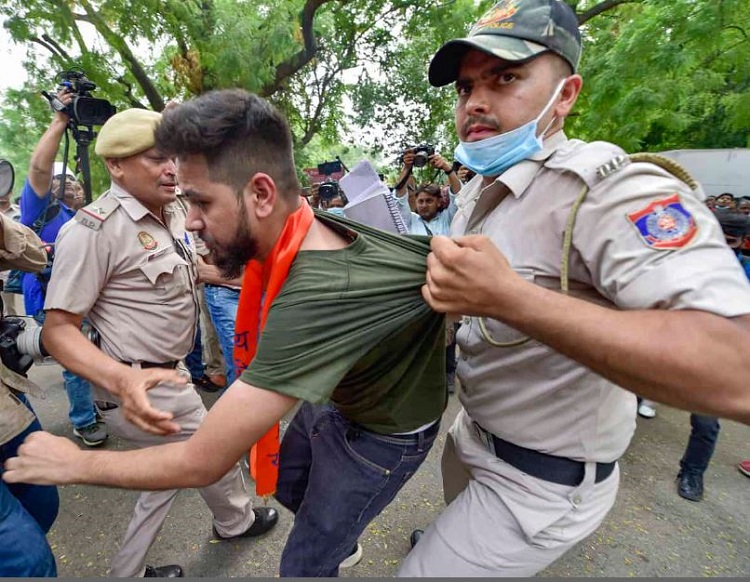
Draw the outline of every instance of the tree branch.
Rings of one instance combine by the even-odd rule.
[[[116,50],[144,92],[149,103],[152,109],[156,111],[163,111],[165,103],[157,88],[150,78],[141,64],[135,56],[125,40],[111,29],[95,10],[87,0],[81,0],[81,5],[90,19],[90,21],[111,47]]]
[[[45,33],[41,37],[43,41],[44,41],[54,48],[56,52],[60,55],[60,57],[68,61],[72,61],[70,56],[65,49],[64,49],[53,39],[49,35]]]
[[[37,44],[41,46],[52,54],[55,60],[60,60],[64,61],[69,59],[69,57],[65,51],[58,50],[58,47],[53,44],[49,43],[46,39],[34,36],[29,38],[30,41]]]
[[[273,81],[265,85],[259,92],[261,96],[268,97],[280,89],[286,79],[293,75],[311,61],[317,53],[318,45],[314,30],[314,16],[319,7],[333,0],[307,0],[301,15],[304,47],[294,55],[277,66]],[[340,0],[342,4],[346,4],[349,0]]]
[[[127,100],[133,108],[139,108],[146,109],[145,105],[138,100],[133,93],[133,87],[131,83],[126,80],[124,76],[119,76],[116,80],[122,85],[126,88],[124,95]]]
[[[606,0],[577,15],[579,26],[584,24],[593,18],[605,12],[622,4],[640,2],[640,0]]]

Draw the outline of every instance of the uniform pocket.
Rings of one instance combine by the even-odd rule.
[[[506,348],[516,347],[527,343],[531,338],[512,327],[500,321],[489,318],[479,318],[478,323],[480,335],[483,341],[495,347]],[[529,282],[534,282],[534,272],[530,269],[516,269],[517,274]]]
[[[157,256],[152,255],[146,262],[140,265],[140,269],[152,285],[156,288],[165,291],[170,288],[177,288],[183,291],[190,287],[187,280],[188,262],[175,253],[170,253]]]

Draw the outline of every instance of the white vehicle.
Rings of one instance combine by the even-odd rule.
[[[663,151],[659,153],[676,161],[684,167],[702,186],[708,196],[715,196],[727,192],[732,194],[736,197],[750,196],[750,148],[736,148],[734,149],[692,149]]]

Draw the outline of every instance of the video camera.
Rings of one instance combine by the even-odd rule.
[[[334,180],[326,180],[320,184],[318,194],[321,199],[325,201],[333,199],[342,194],[338,181]]]
[[[116,109],[109,101],[92,97],[91,92],[95,90],[97,86],[87,78],[82,70],[73,68],[56,75],[60,85],[68,88],[74,95],[73,100],[66,106],[55,96],[42,90],[42,94],[48,99],[52,108],[57,111],[64,111],[75,124],[90,127],[103,125],[110,117],[116,113]]]
[[[40,362],[50,356],[44,347],[41,340],[42,326],[36,326],[27,328],[26,319],[18,317],[5,317],[2,299],[0,297],[0,359],[5,366],[20,375],[25,376],[30,367],[36,362]],[[87,339],[98,346],[99,342],[99,333],[89,324],[84,322],[82,332]]]
[[[435,155],[435,145],[426,142],[418,145],[406,147],[399,158],[399,162],[403,162],[404,156],[407,152],[412,151],[414,152],[414,157],[413,166],[417,168],[421,168],[427,165],[430,156]]]
[[[342,194],[338,181],[329,177],[336,173],[340,173],[343,171],[342,162],[338,159],[330,162],[326,161],[317,165],[318,172],[319,174],[327,177],[328,178],[321,183],[318,192],[319,197],[325,201],[330,200]]]

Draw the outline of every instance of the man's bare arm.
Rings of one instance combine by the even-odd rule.
[[[644,397],[690,411],[727,417],[750,425],[750,316],[727,318],[701,311],[636,310],[620,311],[603,307],[531,284],[517,275],[494,244],[487,237],[471,236],[452,240],[445,237],[433,237],[432,242],[433,253],[429,256],[427,283],[423,289],[424,297],[436,311],[487,317],[499,320],[586,366],[615,383]]]
[[[172,414],[152,407],[145,392],[161,382],[185,383],[186,379],[175,370],[156,368],[136,370],[111,358],[86,339],[80,331],[83,317],[63,310],[47,310],[42,332],[42,339],[45,349],[68,370],[111,392],[121,400],[125,417],[131,422],[143,430],[156,434],[168,434],[179,430],[179,426],[171,422]]]
[[[46,484],[62,484],[83,483],[141,490],[161,490],[200,487],[216,482],[245,454],[251,446],[296,404],[296,399],[254,387],[237,380],[214,405],[194,435],[186,441],[125,452],[81,450],[67,439],[39,431],[30,435],[19,449],[18,456],[6,461],[3,479],[10,483],[20,482]]]
[[[44,198],[49,191],[51,182],[54,161],[69,120],[68,115],[62,112],[56,112],[52,121],[33,151],[30,163],[28,177],[29,183],[36,195],[40,198]],[[63,89],[56,94],[59,100],[66,105],[72,101],[73,95],[67,89]]]
[[[216,285],[227,285],[241,287],[242,285],[242,276],[234,279],[227,279],[223,277],[220,270],[214,265],[208,262],[198,254],[197,259],[197,265],[199,278],[200,282]]]

